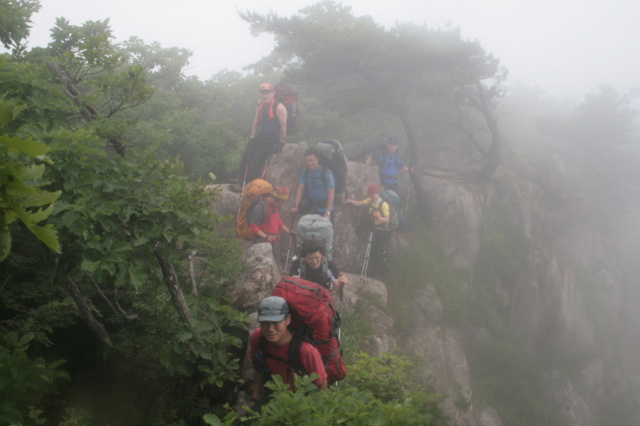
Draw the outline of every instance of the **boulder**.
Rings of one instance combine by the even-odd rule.
[[[229,289],[228,293],[233,301],[233,306],[240,310],[249,311],[256,311],[262,299],[270,295],[276,283],[280,281],[280,272],[276,266],[270,243],[258,243],[249,247],[244,256],[243,262],[247,265],[248,269],[237,281],[233,287]]]

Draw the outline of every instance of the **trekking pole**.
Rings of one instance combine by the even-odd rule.
[[[261,179],[264,179],[264,177],[267,171],[270,160],[273,154],[272,152],[267,158],[267,159],[263,168],[262,174],[261,175]]]
[[[285,266],[284,273],[287,274],[289,259],[290,251],[292,244],[293,234],[290,234],[289,242],[287,252],[286,261]],[[290,231],[294,230],[293,229],[293,226],[295,222],[295,218],[296,214],[294,213],[292,216]]]
[[[370,232],[364,260],[363,267],[360,279],[360,283],[363,284],[366,277],[366,275],[370,258],[370,252],[372,243],[373,233],[374,232]]]
[[[411,184],[411,180],[409,183],[407,196],[406,199],[405,208],[403,214],[404,218],[402,219],[407,220],[408,213],[409,203],[411,192],[412,187]]]

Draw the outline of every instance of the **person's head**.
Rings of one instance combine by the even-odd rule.
[[[377,200],[379,196],[380,190],[379,186],[377,184],[373,183],[367,186],[367,198],[370,198],[374,200]]]
[[[310,148],[305,151],[304,155],[305,161],[305,165],[309,170],[313,171],[317,169],[319,165],[319,161],[320,155],[318,151],[314,148]]]
[[[300,255],[301,259],[312,269],[316,269],[321,266],[322,263],[325,258],[325,247],[323,243],[319,241],[315,240],[305,240],[301,248]]]
[[[263,299],[259,307],[258,316],[258,320],[261,329],[261,333],[267,341],[275,344],[282,343],[282,340],[286,338],[290,332],[287,328],[291,321],[291,317],[288,304],[284,298],[277,296],[270,296]]]
[[[278,187],[274,187],[273,191],[270,195],[273,197],[273,201],[277,203],[283,204],[284,203],[289,199],[290,191],[288,187],[282,187],[276,186]]]
[[[260,85],[259,89],[260,97],[262,101],[269,102],[273,99],[274,95],[274,88],[272,84],[268,83],[264,83]]]
[[[398,147],[398,142],[397,138],[393,137],[388,137],[383,140],[383,143],[386,148],[387,152],[392,153],[396,151]]]

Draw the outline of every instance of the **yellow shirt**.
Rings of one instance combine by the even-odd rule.
[[[383,222],[379,220],[374,217],[374,212],[378,211],[382,217],[389,217],[389,207],[388,203],[384,202],[379,196],[377,202],[373,202],[371,198],[364,199],[364,204],[369,206],[369,214],[371,217],[374,225],[376,229],[383,230],[388,230],[389,228],[388,223]]]

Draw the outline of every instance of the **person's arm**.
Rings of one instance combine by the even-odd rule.
[[[265,381],[265,375],[261,374],[262,373],[255,372],[255,376],[253,382],[251,390],[251,400],[247,406],[251,407],[259,400]]]
[[[326,216],[331,214],[331,208],[332,208],[335,195],[335,188],[330,188],[326,191],[328,192],[327,203],[327,209],[325,213],[325,217]]]
[[[276,108],[276,114],[277,114],[280,127],[280,135],[279,142],[284,143],[286,138],[287,124],[287,111],[285,106],[280,102]]]
[[[257,132],[259,124],[259,118],[258,120],[259,114],[259,105],[258,108],[256,110],[255,116],[253,121],[251,134],[251,138],[254,138]]]
[[[298,187],[296,191],[296,195],[294,203],[294,207],[291,208],[291,212],[295,214],[298,211],[300,202],[301,201],[305,186],[303,183],[299,183]]]
[[[355,206],[362,206],[366,204],[368,199],[362,200],[361,201],[350,199],[346,199],[345,202],[348,203],[349,203]]]
[[[371,155],[368,155],[365,161],[365,164],[368,165],[372,165],[373,161],[373,154],[369,154]]]

